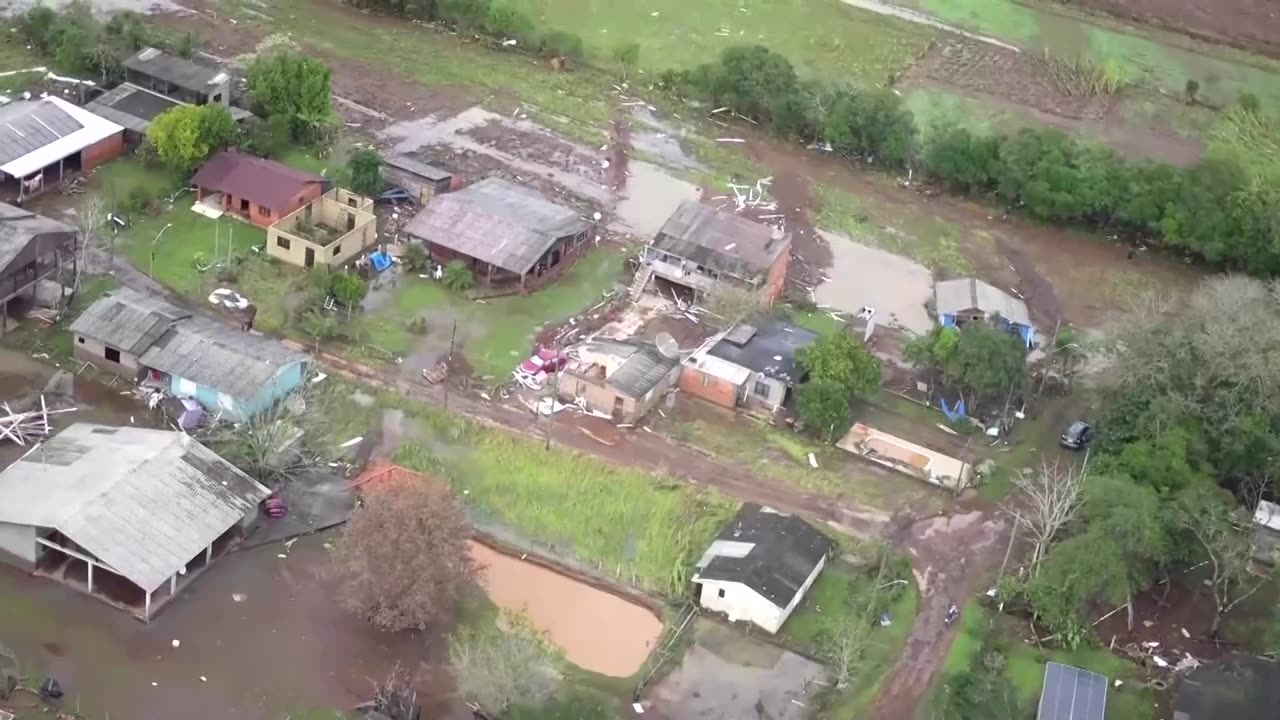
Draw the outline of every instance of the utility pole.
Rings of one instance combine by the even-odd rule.
[[[444,409],[448,411],[449,393],[449,374],[451,367],[452,356],[454,352],[456,336],[456,329],[457,323],[455,318],[452,325],[451,336],[448,354],[445,361],[444,394]]]
[[[150,279],[154,279],[154,274],[153,276],[156,245],[165,231],[171,227],[172,227],[172,223],[168,223],[157,233],[151,244],[149,261],[148,276]]]

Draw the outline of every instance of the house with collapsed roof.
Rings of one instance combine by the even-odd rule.
[[[202,64],[173,55],[152,47],[144,47],[122,62],[126,83],[158,93],[183,103],[195,105],[216,104],[230,106],[232,75],[222,66]]]
[[[1020,336],[1028,349],[1035,344],[1034,328],[1025,302],[981,280],[974,278],[960,279],[940,281],[935,284],[934,305],[939,324],[945,327],[963,327],[970,322],[985,322]]]
[[[340,267],[356,256],[375,245],[377,241],[376,217],[373,212],[374,201],[341,188],[333,188],[269,226],[266,247],[268,255],[297,266],[308,268],[320,265],[332,268]]]
[[[124,127],[53,95],[45,98],[14,101],[0,108],[0,198],[18,203],[82,174],[120,155],[124,149]]]
[[[697,562],[694,578],[699,604],[709,610],[725,614],[731,622],[750,622],[772,634],[777,633],[818,577],[833,546],[831,540],[800,518],[752,503],[743,505]]]
[[[594,339],[575,347],[571,354],[573,358],[565,370],[559,385],[560,394],[570,399],[582,398],[588,411],[608,415],[617,423],[632,423],[647,414],[677,382],[680,371],[679,356],[668,348],[666,352],[653,343]]]
[[[750,411],[772,413],[782,408],[789,400],[792,389],[803,380],[804,373],[798,362],[799,351],[816,341],[817,333],[780,321],[772,321],[758,325],[741,324],[710,338],[684,361],[680,384],[680,391],[728,409],[744,408]]]
[[[551,202],[535,191],[492,176],[457,191],[435,197],[404,228],[411,241],[421,243],[432,260],[443,265],[455,260],[463,261],[481,282],[492,284],[515,283],[523,290],[531,281],[555,275],[568,259],[578,254],[584,246],[593,226],[574,209]]]
[[[307,373],[311,358],[273,339],[196,316],[160,300],[122,288],[97,299],[71,326],[75,357],[178,397],[194,399],[208,411],[239,421],[266,410],[299,387]]]
[[[236,546],[257,516],[258,505],[271,491],[183,432],[77,423],[40,444],[0,473],[0,560],[75,588],[147,621],[215,560]]]
[[[76,239],[78,234],[75,228],[12,205],[0,203],[0,336],[7,330],[10,302],[21,300],[25,294],[35,295],[39,285],[44,282],[61,282],[60,272],[66,262],[74,273],[76,258]],[[65,288],[59,285],[59,298],[64,294]]]
[[[274,161],[231,150],[225,150],[208,159],[191,179],[191,185],[196,196],[197,210],[214,217],[230,214],[265,229],[321,196],[328,188],[324,178]]]
[[[673,213],[641,255],[641,265],[631,287],[633,299],[644,292],[654,277],[691,291],[696,299],[715,293],[718,287],[727,286],[753,293],[761,306],[770,306],[782,293],[790,256],[790,238],[782,230],[691,201],[686,201]]]

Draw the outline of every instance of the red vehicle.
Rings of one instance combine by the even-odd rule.
[[[550,348],[539,348],[534,354],[520,364],[519,372],[536,378],[547,373],[559,372],[567,366],[568,360],[567,356]]]

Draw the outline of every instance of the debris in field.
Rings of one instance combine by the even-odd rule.
[[[1181,632],[1184,637],[1190,639],[1191,635],[1190,634],[1184,626],[1182,629],[1181,627]]]
[[[233,601],[237,603],[243,602],[247,597],[245,594],[239,593],[233,593],[232,596]]]
[[[284,546],[286,550],[290,550],[292,546],[297,540],[296,536],[284,542]]]
[[[1168,661],[1167,661],[1158,655],[1152,655],[1152,660],[1158,667],[1163,668],[1167,668],[1169,665]]]
[[[318,372],[315,377],[314,376],[310,381],[312,384],[320,382],[324,380],[328,377],[326,373]]]
[[[887,627],[892,625],[891,619],[888,613],[886,612],[881,615],[879,622],[881,627]]]
[[[715,142],[730,143],[746,143],[745,139],[739,138],[717,138]]]
[[[206,676],[200,676],[200,678],[199,678],[202,683],[207,683],[208,681]]]
[[[358,436],[351,439],[338,446],[340,448],[347,448],[358,444],[363,440],[363,436]]]
[[[175,639],[171,641],[171,646],[176,649],[180,647],[181,643],[179,639]]]
[[[278,554],[277,557],[281,559],[286,559],[288,555],[284,554]]]
[[[634,702],[632,708],[633,706],[633,711],[637,714],[644,714],[644,709],[640,702]]]
[[[808,460],[811,467],[815,469],[819,468],[819,465],[817,461],[814,453],[810,452],[808,455]]]
[[[660,15],[660,12],[656,11],[655,11],[651,13],[651,17],[656,17]]]

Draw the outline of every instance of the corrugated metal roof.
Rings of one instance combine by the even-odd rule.
[[[220,152],[208,160],[192,177],[191,184],[202,189],[225,193],[271,209],[278,217],[282,217],[297,208],[288,206],[291,200],[313,183],[323,183],[323,178],[274,161],[228,150]]]
[[[25,209],[0,202],[0,277],[4,276],[9,266],[16,258],[32,256],[32,252],[25,252],[33,244],[38,246],[35,250],[36,256],[55,247],[74,242],[76,230],[69,225],[38,215]]]
[[[190,317],[191,313],[181,309],[159,298],[147,296],[127,288],[121,288],[97,300],[84,311],[70,326],[71,332],[100,342],[135,356],[143,355],[178,319]]]
[[[669,358],[661,354],[654,345],[642,345],[634,350],[630,357],[610,375],[606,379],[607,384],[616,390],[630,397],[640,398],[653,389],[668,373],[679,365],[679,358]]]
[[[952,315],[971,310],[978,310],[989,316],[996,315],[1015,323],[1030,327],[1031,321],[1027,307],[1024,302],[981,280],[974,278],[940,281],[935,284],[935,307],[939,315]]]
[[[410,235],[520,275],[526,274],[558,239],[585,231],[591,226],[572,209],[552,203],[537,193],[499,178],[488,178],[461,190],[436,197],[408,223],[405,229]]]
[[[307,355],[293,350],[273,339],[238,330],[200,317],[194,317],[184,321],[168,331],[139,359],[140,364],[216,390],[238,400],[250,400],[273,381],[278,371],[290,364],[307,359]]]
[[[84,149],[123,130],[119,125],[56,97],[51,96],[37,100],[13,102],[0,108],[0,171],[12,177],[26,177],[34,172]]]
[[[409,155],[401,153],[391,153],[383,156],[384,164],[389,167],[399,169],[435,182],[445,181],[452,179],[452,172],[424,163]]]
[[[124,83],[85,105],[85,109],[137,133],[145,133],[152,120],[164,111],[183,104],[175,100],[129,83]]]
[[[721,531],[707,553],[700,559],[695,581],[706,580],[742,583],[780,608],[788,607],[814,569],[832,548],[831,540],[800,518],[747,502]],[[745,552],[715,552],[718,548],[724,548],[727,543],[748,545]]]
[[[1104,720],[1107,688],[1107,678],[1102,675],[1050,661],[1046,666],[1044,682],[1036,720]]]
[[[159,79],[185,89],[201,92],[206,92],[230,77],[223,68],[203,65],[164,52],[155,48],[148,47],[141,49],[124,61],[123,66],[127,69]]]
[[[130,581],[147,591],[158,588],[228,529],[243,519],[270,491],[183,433],[130,427],[115,428],[78,422],[31,451],[0,474],[0,522],[56,529]]]
[[[776,229],[727,212],[719,211],[695,201],[686,201],[680,205],[662,227],[652,243],[654,248],[697,264],[747,280],[756,280],[765,276],[774,263],[788,247],[786,236]]]

